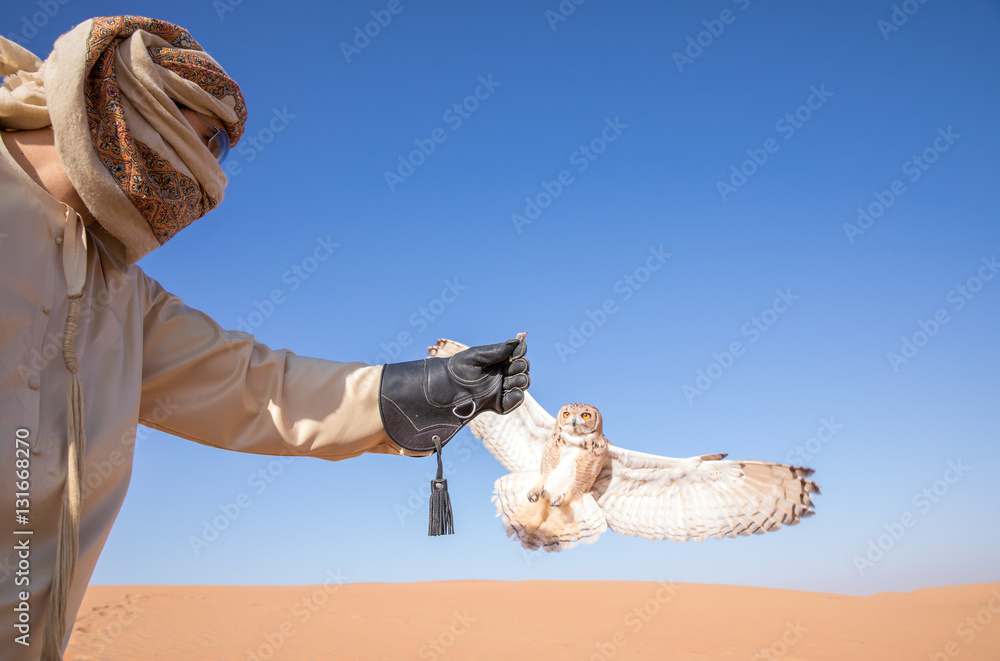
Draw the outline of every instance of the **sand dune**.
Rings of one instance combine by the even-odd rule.
[[[635,582],[463,581],[407,584],[337,584],[333,576],[326,586],[92,586],[88,591],[75,627],[66,659],[155,660],[237,659],[243,661],[341,659],[518,659],[532,656],[546,660],[671,659],[778,659],[791,660],[1000,659],[1000,583],[929,588],[905,594],[882,593],[865,598],[796,591],[729,586]]]

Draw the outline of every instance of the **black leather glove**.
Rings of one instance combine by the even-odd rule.
[[[385,430],[396,443],[407,450],[423,452],[435,450],[435,438],[442,446],[456,434],[462,426],[484,411],[507,414],[521,404],[530,381],[525,339],[520,337],[503,343],[469,348],[447,358],[428,358],[416,361],[384,365],[380,388],[380,412]]]

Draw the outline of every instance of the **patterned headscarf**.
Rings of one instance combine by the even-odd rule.
[[[182,115],[177,104],[221,120],[233,146],[241,138],[246,122],[246,105],[238,86],[183,28],[161,20],[131,16],[89,19],[58,39],[49,58],[33,70],[26,56],[19,60],[20,69],[11,72],[0,91],[0,126],[7,128],[39,128],[52,124],[60,161],[81,198],[109,236],[98,232],[105,243],[128,263],[136,261],[216,206],[223,199],[226,181],[223,170]]]

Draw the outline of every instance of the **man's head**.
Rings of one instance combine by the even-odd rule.
[[[23,118],[30,115],[37,128],[52,124],[59,159],[75,189],[101,226],[104,243],[130,264],[161,245],[182,229],[215,207],[222,200],[227,181],[218,157],[241,138],[246,120],[245,102],[238,86],[183,28],[163,21],[131,16],[100,17],[82,23],[58,39],[49,58],[31,71],[17,71],[8,81],[29,81],[36,86],[33,103],[17,105],[17,89],[0,99],[0,128],[26,128]],[[46,112],[38,119],[38,96]],[[20,112],[22,125],[14,126]]]

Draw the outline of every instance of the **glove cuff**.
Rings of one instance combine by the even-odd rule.
[[[449,384],[431,384],[432,377],[446,374],[446,368],[442,369],[448,358],[428,358],[423,360],[384,365],[380,385],[379,408],[384,429],[393,441],[407,450],[418,452],[430,452],[435,450],[435,436],[441,446],[445,445],[478,410],[471,393],[450,404],[432,402],[429,393]]]

